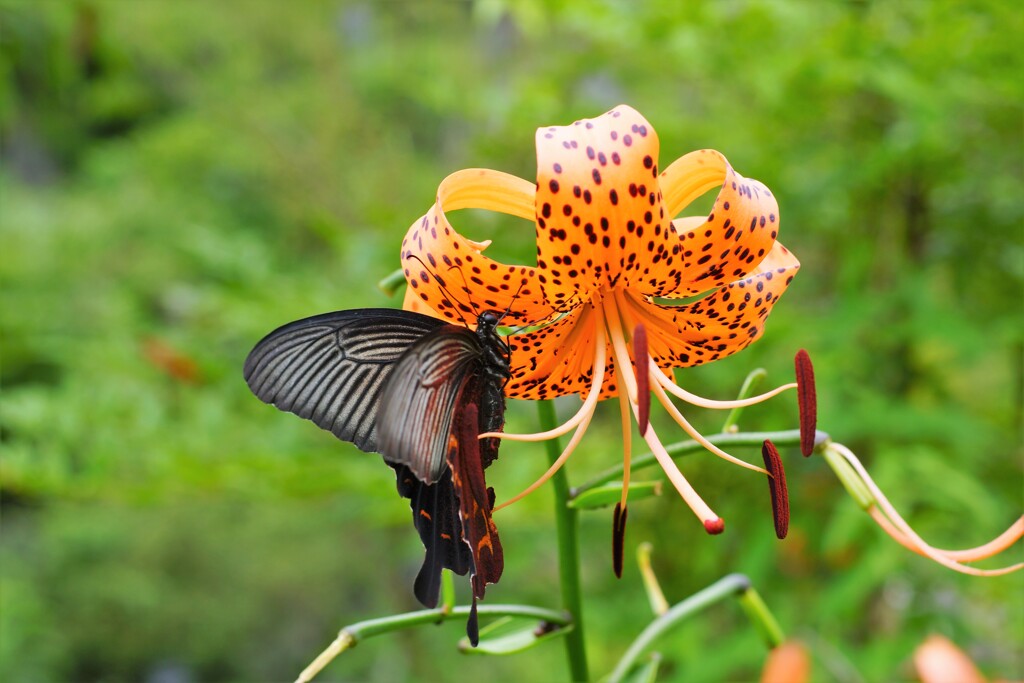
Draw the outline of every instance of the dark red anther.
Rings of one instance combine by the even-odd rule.
[[[783,465],[777,449],[771,441],[765,440],[762,447],[762,451],[765,467],[769,473],[769,487],[776,534],[779,539],[784,539],[787,535],[790,515],[787,486]]]
[[[477,598],[474,596],[472,600],[472,604],[470,614],[466,624],[467,635],[472,646],[473,647],[477,647],[479,643],[479,625],[477,607]]]
[[[710,535],[717,535],[723,533],[725,526],[724,521],[721,517],[711,520],[704,520],[703,524],[707,533]]]
[[[640,436],[645,435],[649,422],[650,399],[649,376],[649,369],[650,363],[646,331],[642,324],[638,324],[635,328],[633,334],[634,360],[636,367],[638,413],[638,421]]]
[[[805,350],[800,349],[795,356],[795,370],[798,387],[797,389],[799,410],[801,441],[801,451],[804,456],[810,456],[813,452],[815,444],[817,414],[816,397],[816,392],[813,367],[809,356]]]
[[[617,579],[622,577],[623,560],[624,538],[628,509],[618,502],[615,507],[613,518],[613,568]]]

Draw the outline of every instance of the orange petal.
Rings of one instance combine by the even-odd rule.
[[[811,666],[811,659],[806,647],[797,641],[788,641],[770,651],[761,674],[761,683],[805,683],[810,680]]]
[[[514,176],[486,169],[467,169],[452,174],[443,180],[438,189],[437,200],[425,216],[410,228],[402,244],[401,257],[404,270],[411,291],[429,307],[453,322],[473,324],[477,315],[484,310],[508,311],[506,321],[524,324],[548,320],[555,312],[542,299],[536,269],[528,266],[511,266],[499,263],[481,254],[488,243],[477,243],[463,237],[451,226],[445,212],[465,208],[477,208],[501,212],[533,220],[534,185]]]
[[[629,286],[643,279],[652,262],[656,263],[668,255],[663,244],[670,228],[658,184],[658,138],[652,126],[639,113],[627,106],[621,105],[600,117],[577,121],[569,126],[555,126],[538,129],[536,137],[538,164],[536,198],[538,264],[543,292],[555,307],[563,310],[586,298],[603,285]]]
[[[713,361],[741,350],[757,339],[763,332],[765,319],[792,279],[799,266],[797,259],[781,243],[776,243],[771,252],[747,277],[724,286],[708,296],[689,304],[672,306],[659,305],[629,295],[622,298],[628,303],[627,316],[633,324],[641,322],[647,327],[650,354],[662,369],[693,366]]]
[[[586,395],[592,383],[596,333],[600,318],[595,315],[592,304],[588,304],[537,330],[510,336],[508,340],[511,350],[511,379],[504,389],[509,398],[537,400],[572,394]],[[606,351],[607,365],[600,395],[602,399],[617,395],[611,347]]]
[[[970,658],[945,637],[938,635],[931,635],[915,650],[914,657],[915,668],[922,683],[985,683],[986,679],[974,665]]]
[[[671,164],[659,177],[668,216],[674,216],[695,199],[716,186],[722,186],[711,212],[702,220],[686,219],[672,223],[672,239],[667,243],[671,256],[652,265],[644,294],[681,297],[701,293],[749,275],[772,249],[778,234],[779,212],[775,197],[762,183],[737,174],[722,154],[713,150],[700,150],[686,155]]]
[[[411,287],[407,287],[403,301],[403,310],[410,311],[443,319],[442,315],[428,305],[417,295],[417,291]]]

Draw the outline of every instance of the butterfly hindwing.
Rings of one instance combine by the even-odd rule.
[[[455,492],[450,471],[446,471],[436,483],[431,485],[420,482],[406,465],[392,464],[396,472],[399,494],[410,500],[414,525],[417,529],[425,549],[424,561],[414,583],[414,594],[423,605],[429,608],[436,607],[440,586],[442,569],[447,568],[459,575],[465,575],[472,567],[472,558],[468,544],[464,541],[459,510],[459,500]]]
[[[323,314],[287,324],[270,333],[250,352],[244,367],[245,379],[253,393],[263,401],[307,419],[365,451],[378,451],[376,423],[381,392],[397,360],[416,342],[446,323],[435,318],[411,312],[388,309],[357,309]]]
[[[455,429],[449,438],[448,461],[452,475],[452,480],[459,502],[463,533],[472,555],[473,564],[472,583],[474,598],[483,598],[486,584],[499,582],[503,569],[503,550],[492,516],[494,501],[494,491],[486,485],[479,437],[481,424],[476,399],[463,403],[456,420]]]

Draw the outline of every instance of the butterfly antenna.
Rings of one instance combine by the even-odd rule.
[[[456,270],[463,280],[463,290],[469,298],[470,307],[472,308],[472,313],[477,317],[480,313],[478,307],[473,302],[470,288],[464,274],[461,269],[454,265],[449,267],[449,271]]]
[[[516,291],[513,295],[508,306],[502,314],[501,313],[500,319],[503,319],[509,314],[519,295],[525,285],[527,281],[524,277],[521,281],[519,286]]]
[[[419,262],[426,272],[430,273],[438,285],[449,304],[456,313],[464,326],[470,327],[463,315],[463,305],[458,301],[447,287],[442,279],[425,264],[421,258],[414,254],[409,254],[409,257]]]

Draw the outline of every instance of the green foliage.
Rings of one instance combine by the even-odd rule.
[[[449,171],[479,165],[533,177],[533,131],[630,103],[650,120],[660,135],[663,163],[695,148],[714,147],[780,197],[783,239],[804,265],[759,343],[734,358],[678,374],[687,389],[726,399],[754,366],[766,367],[770,384],[788,380],[794,350],[807,347],[817,364],[822,428],[853,448],[921,534],[943,548],[974,545],[998,533],[1020,513],[1024,249],[1021,12],[1006,2],[584,2],[561,0],[395,3],[37,2],[0,0],[0,489],[3,507],[0,571],[0,678],[7,680],[247,680],[291,678],[348,622],[415,608],[410,587],[421,551],[389,469],[370,456],[255,401],[240,380],[241,361],[254,342],[277,325],[315,312],[396,303],[374,285],[396,267],[400,238],[430,204],[437,184]],[[825,680],[852,666],[868,681],[905,677],[911,650],[931,631],[943,632],[968,650],[987,674],[1024,677],[1024,579],[958,577],[898,547],[867,520],[820,460],[786,450],[793,519],[789,540],[775,541],[764,480],[704,456],[691,457],[683,467],[730,525],[725,535],[710,539],[671,494],[630,506],[627,547],[648,539],[666,595],[674,603],[733,570],[749,574],[786,631],[809,642]],[[564,666],[558,641],[509,658],[461,657],[455,647],[461,627],[453,623],[368,642],[323,673],[329,679],[547,679]],[[593,672],[607,672],[651,618],[634,563],[615,581],[609,557],[610,513],[581,511],[586,631]],[[710,611],[664,640],[658,680],[755,679],[765,652],[738,610]],[[557,574],[548,490],[498,514],[508,559],[504,579],[487,598],[555,606]],[[535,247],[527,224],[463,211],[452,219],[474,239],[493,238],[496,258],[531,262]],[[608,406],[569,465],[573,484],[621,459],[617,408]],[[547,467],[540,446],[508,443],[489,474],[501,497],[524,487]],[[741,429],[788,429],[795,425],[795,404],[779,400],[744,411]],[[512,405],[508,429],[527,432],[537,424],[529,405]],[[689,411],[698,427],[717,432],[725,416]]]

